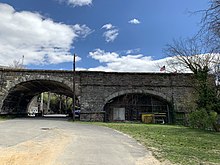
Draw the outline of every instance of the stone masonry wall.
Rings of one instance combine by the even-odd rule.
[[[83,120],[99,120],[99,121],[104,119],[104,114],[103,109],[105,104],[111,99],[122,94],[131,93],[148,93],[162,98],[171,103],[173,103],[176,111],[182,111],[185,107],[185,102],[189,100],[193,97],[193,87],[192,89],[193,75],[191,74],[177,74],[155,73],[127,73],[105,72],[100,72],[78,71],[76,74],[76,95],[80,98],[81,108],[82,113],[81,118]],[[11,89],[17,85],[24,82],[28,82],[34,80],[43,80],[54,81],[59,82],[60,86],[67,89],[68,88],[70,89],[68,94],[70,96],[73,83],[73,72],[69,71],[60,71],[38,70],[20,70],[0,69],[0,109],[2,106],[4,100]]]
[[[103,108],[107,101],[111,99],[111,95],[114,97],[127,92],[132,93],[147,93],[155,95],[160,97],[171,103],[173,103],[175,107],[180,108],[175,111],[183,111],[187,97],[191,98],[193,93],[192,82],[192,74],[171,74],[149,73],[115,73],[93,72],[80,72],[81,82],[81,102],[82,110],[89,113],[102,112]]]

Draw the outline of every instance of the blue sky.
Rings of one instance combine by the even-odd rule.
[[[72,54],[77,53],[77,69],[86,70],[119,71],[150,72],[159,71],[160,66],[165,65],[165,56],[162,49],[175,38],[183,38],[192,36],[199,30],[200,26],[201,14],[191,14],[189,13],[208,8],[208,0],[110,0],[13,0],[0,0],[0,65],[7,65],[13,63],[13,60],[20,60],[24,54],[24,63],[28,69],[61,69],[68,70],[72,69]]]

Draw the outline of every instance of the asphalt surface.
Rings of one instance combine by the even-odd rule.
[[[66,165],[135,165],[138,159],[140,159],[150,154],[143,146],[139,144],[133,139],[121,133],[108,128],[92,125],[79,123],[75,122],[75,123],[66,121],[66,119],[14,119],[12,120],[0,121],[0,149],[7,149],[16,145],[19,153],[19,144],[23,144],[29,141],[47,141],[52,143],[52,140],[56,138],[56,136],[60,136],[60,140],[54,142],[54,143],[49,151],[53,151],[53,146],[55,147],[62,141],[63,147],[59,147],[56,151],[60,154],[53,156],[54,161],[53,164]],[[31,147],[30,150],[31,153]]]

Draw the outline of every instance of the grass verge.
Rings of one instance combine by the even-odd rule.
[[[160,160],[169,160],[173,163],[176,163],[184,165],[213,165],[217,164],[220,165],[220,133],[204,131],[200,130],[192,129],[186,127],[165,125],[152,125],[142,124],[120,123],[93,123],[97,125],[109,127],[122,132],[131,136],[144,145],[150,150],[151,150],[156,157]]]

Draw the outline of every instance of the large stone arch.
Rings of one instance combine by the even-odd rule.
[[[7,85],[4,88],[4,93],[2,101],[1,108],[0,106],[1,111],[0,113],[3,114],[11,113],[11,111],[15,111],[7,107],[7,101],[14,101],[17,96],[17,102],[19,102],[19,99],[23,99],[30,100],[39,93],[47,91],[55,91],[55,93],[65,94],[69,96],[72,96],[72,86],[71,82],[68,81],[63,78],[53,76],[43,75],[34,76],[26,75],[28,76],[16,77],[13,80],[7,81]],[[32,86],[32,84],[39,87],[39,89],[34,89],[35,88],[30,86]],[[45,86],[41,89],[40,90],[40,85]],[[24,105],[28,104],[27,100]],[[24,111],[20,111],[26,113],[26,109]],[[33,90],[33,92],[30,91],[31,90]],[[27,88],[25,87],[28,86]]]
[[[103,107],[104,109],[105,104],[112,99],[121,95],[133,93],[142,94],[151,94],[151,95],[159,97],[167,101],[167,102],[171,102],[171,98],[170,98],[164,94],[156,91],[155,90],[151,90],[137,89],[130,89],[128,90],[124,90],[116,92],[112,94],[105,98]]]
[[[19,84],[25,82],[36,80],[43,80],[54,81],[62,83],[66,85],[71,88],[72,86],[72,84],[67,80],[63,78],[49,75],[42,75],[38,74],[40,75],[32,75],[34,76],[26,75],[18,77],[16,77],[12,80],[11,81],[7,81],[7,83],[6,90],[10,90],[13,86],[14,87]]]
[[[126,120],[136,121],[140,121],[141,119],[142,114],[152,114],[155,116],[155,120],[156,122],[156,117],[164,115],[163,116],[163,122],[172,122],[172,118],[170,113],[171,111],[171,99],[164,94],[157,91],[148,90],[132,89],[130,90],[124,90],[116,92],[110,95],[106,98],[105,99],[104,103],[103,110],[105,113],[105,121]],[[122,115],[120,118],[120,115],[115,118],[115,113],[118,113]]]

